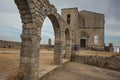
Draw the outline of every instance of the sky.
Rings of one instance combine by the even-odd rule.
[[[49,0],[51,3],[55,5],[57,9],[59,14],[61,14],[61,9],[64,8],[68,8],[77,7],[79,11],[84,10],[86,10],[99,13],[105,14],[105,43],[113,43],[115,47],[116,46],[120,46],[120,14],[120,0]],[[15,6],[14,0],[0,0],[0,40],[17,41],[21,41],[20,35],[22,34],[22,26],[21,19],[19,13],[19,12],[16,5]],[[47,18],[46,18],[43,25],[42,30],[42,34],[41,32],[42,39],[41,43],[47,43],[49,38],[53,39],[52,40],[52,43],[54,43],[54,33],[51,21]]]

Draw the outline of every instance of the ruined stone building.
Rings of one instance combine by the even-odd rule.
[[[104,14],[102,14],[94,12],[84,10],[82,11],[78,11],[78,9],[76,8],[64,8],[66,9],[62,9],[62,14],[61,12],[62,17],[66,22],[70,28],[72,32],[71,31],[72,35],[72,45],[75,45],[79,47],[88,48],[104,48],[104,22],[105,24],[104,18]]]

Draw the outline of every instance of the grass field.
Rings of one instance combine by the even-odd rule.
[[[16,78],[18,74],[19,69],[20,55],[20,50],[18,49],[8,49],[0,48],[0,80],[15,80],[12,78]],[[49,66],[55,66],[54,61],[53,63],[53,59],[54,53],[52,49],[52,51],[43,49],[44,50],[40,50],[40,61],[39,59],[40,63],[40,67],[39,70],[40,72],[46,70],[44,69],[49,68]],[[94,56],[103,56],[108,57],[113,56],[116,54],[114,53],[102,52],[94,51],[84,50],[77,53],[78,54],[80,55],[91,56],[89,55]]]
[[[1,48],[0,51],[0,80],[13,80],[13,78],[15,78],[18,74],[19,69],[20,55],[20,50],[18,49],[5,49]],[[39,70],[40,72],[44,70],[51,65],[54,65],[53,60],[53,51],[51,51],[41,50],[40,53],[41,53],[40,56],[40,66]]]

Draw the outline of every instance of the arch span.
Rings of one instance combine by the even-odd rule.
[[[70,34],[66,32],[68,31],[64,32],[67,26],[65,22],[57,12],[57,10],[54,5],[50,4],[48,0],[14,0],[19,10],[21,17],[23,25],[22,27],[23,27],[21,38],[22,40],[21,50],[20,67],[19,76],[19,80],[38,80],[38,76],[39,62],[39,54],[41,35],[41,31],[42,25],[43,23],[45,18],[48,17],[51,21],[52,22],[55,34],[55,45],[54,56],[54,60],[56,64],[62,64],[62,53],[63,45],[65,40],[65,36],[63,35],[67,34],[70,35]],[[68,38],[67,40],[69,40]],[[70,44],[70,41],[69,42]]]
[[[48,17],[50,20],[53,26],[55,36],[54,49],[54,60],[55,64],[62,64],[61,49],[62,51],[61,46],[62,48],[61,43],[61,31],[59,23],[56,15],[52,14],[48,14],[44,17]],[[40,26],[40,33],[41,33],[42,26]],[[44,23],[44,20],[43,21]],[[40,36],[41,36],[42,35],[40,35]]]

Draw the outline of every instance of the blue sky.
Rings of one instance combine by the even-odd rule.
[[[117,45],[120,46],[120,14],[120,0],[50,0],[51,3],[55,5],[58,10],[58,11],[61,15],[61,9],[64,8],[77,7],[79,11],[84,10],[86,10],[101,13],[105,14],[105,42],[107,43],[111,42],[115,44],[113,45]],[[14,0],[1,0],[0,3],[0,40],[4,40],[17,41],[21,41],[20,37],[22,30],[22,26],[20,17],[19,12],[16,5],[15,6]],[[46,18],[43,25],[42,32],[42,39],[41,43],[47,43],[47,39],[51,38],[52,40],[52,44],[54,41],[54,34],[52,25],[49,19],[47,18]]]

